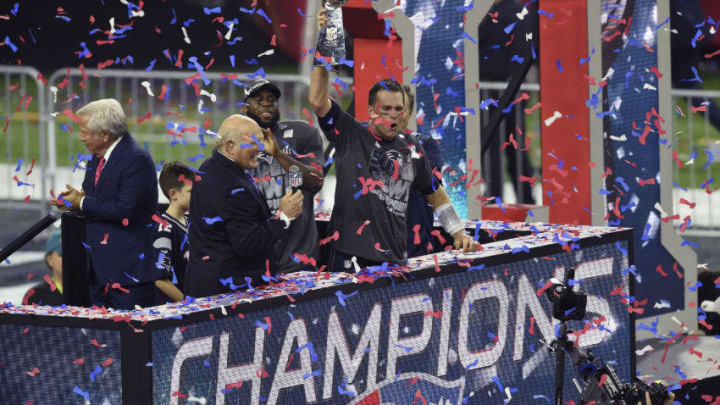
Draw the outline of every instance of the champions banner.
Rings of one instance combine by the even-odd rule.
[[[357,284],[357,290],[340,289],[321,298],[303,300],[226,317],[152,331],[152,402],[158,404],[348,404],[500,404],[512,399],[513,403],[551,403],[554,390],[554,357],[546,347],[554,339],[556,322],[551,319],[551,303],[539,290],[552,277],[562,279],[565,266],[576,266],[575,288],[589,294],[586,322],[570,322],[570,329],[579,330],[579,344],[614,366],[621,380],[628,382],[632,374],[633,328],[628,310],[629,264],[627,240],[493,266],[470,266],[464,271],[434,273],[425,278],[409,273],[405,281],[382,279],[374,285]],[[565,399],[579,398],[569,364],[565,384]]]
[[[39,326],[30,324],[0,324],[0,335],[2,339],[0,346],[0,404],[120,404],[122,399],[121,368],[121,340],[119,331],[64,327]]]

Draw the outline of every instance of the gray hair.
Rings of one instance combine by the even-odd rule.
[[[77,115],[82,117],[87,118],[87,128],[94,133],[99,133],[106,132],[110,134],[112,138],[117,138],[128,133],[127,119],[122,107],[118,101],[109,97],[108,99],[102,99],[91,102],[81,108],[77,111]]]

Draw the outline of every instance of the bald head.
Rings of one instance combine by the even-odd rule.
[[[248,169],[256,167],[257,163],[256,157],[259,151],[259,145],[255,142],[261,142],[262,136],[262,131],[259,125],[251,118],[241,115],[235,114],[224,120],[218,131],[217,148],[219,152],[237,163],[243,168]]]

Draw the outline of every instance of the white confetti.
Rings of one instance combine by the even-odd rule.
[[[646,353],[654,351],[653,347],[651,345],[647,345],[641,349],[635,351],[636,355],[640,356],[646,354]]]
[[[181,28],[183,34],[184,40],[187,44],[191,44],[191,42],[189,36],[188,36],[186,28],[183,25]]]
[[[618,136],[610,135],[610,139],[616,141],[627,141],[627,138],[625,134]]]
[[[213,103],[216,102],[216,95],[213,94],[203,89],[200,92],[201,96],[202,95],[210,98]]]
[[[644,83],[643,88],[644,89],[648,89],[650,90],[657,91],[657,88],[648,83]]]
[[[559,111],[555,111],[553,115],[545,120],[544,123],[546,127],[548,127],[553,124],[556,120],[562,117],[562,115]]]
[[[187,400],[189,402],[196,402],[202,405],[205,405],[207,402],[206,398],[202,397],[203,398],[200,398],[190,395]]]
[[[258,53],[258,57],[269,56],[274,54],[275,50],[274,49],[270,49],[266,51],[259,54]]]
[[[524,18],[528,13],[528,11],[526,7],[524,7],[521,12],[515,14],[519,20],[524,20]]]
[[[146,88],[147,92],[149,96],[154,97],[154,94],[151,88],[151,85],[149,81],[144,81],[140,83],[142,84],[141,85]]]
[[[666,217],[669,216],[663,209],[659,202],[656,202],[654,206],[655,209],[660,213],[662,217]]]
[[[225,36],[225,39],[229,41],[231,37],[232,32],[234,27],[234,23],[231,23],[229,27],[228,31]]]

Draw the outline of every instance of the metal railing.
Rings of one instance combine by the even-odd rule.
[[[48,118],[45,102],[45,86],[38,71],[32,67],[10,66],[0,66],[0,86],[3,96],[0,100],[0,126],[1,130],[0,143],[0,178],[0,207],[37,210],[41,212],[47,211],[48,205],[42,198],[47,195],[48,188],[47,175],[45,124]]]
[[[531,188],[528,182],[519,181],[519,174],[529,177],[539,174],[541,158],[540,142],[541,120],[540,110],[524,111],[539,101],[540,95],[540,85],[536,83],[522,83],[515,99],[526,93],[530,98],[513,105],[511,110],[502,116],[503,120],[499,125],[489,150],[482,158],[484,182],[481,186],[482,192],[487,195],[501,195],[504,202],[529,202],[528,197],[536,204],[542,204],[542,182],[538,182]],[[481,105],[489,105],[490,99],[497,100],[507,86],[507,82],[478,82],[478,88],[480,93]],[[490,108],[481,109],[480,121],[482,126],[489,118]],[[513,133],[513,139],[517,144],[517,148],[511,143],[502,147],[509,139],[509,133]],[[514,126],[518,126],[522,133],[518,132]],[[499,180],[499,184],[490,184]],[[528,150],[522,151],[526,146]]]
[[[681,216],[674,224],[679,227],[687,216],[691,217],[693,228],[716,231],[720,230],[720,214],[714,211],[720,204],[720,189],[714,191],[720,184],[720,110],[709,103],[720,103],[720,91],[688,89],[672,89],[673,104],[675,108],[673,131],[672,151],[677,153],[677,160],[673,167],[673,213]],[[517,106],[508,114],[513,114],[516,122],[524,124],[525,138],[532,137],[529,147],[530,160],[538,174],[541,160],[540,141],[541,116],[537,113],[526,114],[523,106]],[[523,190],[509,185],[508,169],[505,164],[506,154],[498,150],[506,140],[502,139],[492,151],[501,162],[505,191],[510,196],[504,196],[504,201],[521,199]],[[498,93],[505,89],[507,84],[503,82],[479,82],[481,100],[496,98]],[[531,107],[539,98],[540,87],[538,83],[524,83],[520,89],[520,93],[526,93],[531,97],[527,102]],[[538,204],[542,193],[542,183],[538,181],[532,191]],[[523,164],[516,149],[517,172],[522,172]],[[504,134],[517,131],[501,125],[499,133]],[[485,109],[480,117],[483,121],[487,119],[489,112]],[[487,159],[484,159],[483,165],[487,165]],[[521,144],[515,132],[517,142]],[[681,168],[677,162],[682,162]]]
[[[62,190],[66,183],[80,184],[84,173],[77,165],[79,155],[87,153],[73,132],[71,113],[87,102],[104,97],[115,97],[125,107],[132,135],[150,150],[156,163],[173,159],[193,162],[207,155],[213,132],[225,117],[240,110],[245,86],[256,77],[254,73],[202,73],[182,71],[156,72],[122,70],[64,69],[52,73],[45,84],[38,71],[30,67],[0,66],[0,83],[4,97],[0,101],[0,149],[0,172],[4,180],[0,182],[0,206],[47,211],[46,201],[53,190]],[[680,215],[678,227],[686,216],[691,216],[694,228],[720,230],[720,215],[712,209],[720,205],[720,192],[713,192],[720,182],[720,111],[702,103],[720,102],[720,91],[672,89],[675,115],[671,146],[682,166],[674,165],[673,212]],[[519,147],[513,148],[518,164],[517,173],[522,173],[527,161],[523,162],[520,149],[529,142],[528,154],[535,174],[539,176],[541,116],[539,110],[525,112],[539,100],[540,85],[536,83],[524,83],[519,93],[527,93],[530,98],[509,112],[524,133],[520,135],[515,129],[501,126],[500,134],[513,133]],[[312,119],[306,97],[310,78],[297,75],[271,75],[266,77],[279,86],[283,94],[280,106],[283,119]],[[481,102],[495,97],[507,86],[502,82],[479,82]],[[522,187],[505,186],[505,201],[518,201],[524,197]],[[501,136],[493,153],[501,159],[501,167],[505,167],[506,151],[498,151],[506,140]],[[540,203],[542,182],[537,182],[532,191],[536,203]],[[502,174],[502,184],[509,184],[510,175]],[[487,119],[488,110],[481,110],[481,120]]]
[[[151,71],[79,69],[65,69],[54,72],[48,79],[47,102],[55,119],[48,122],[48,166],[50,170],[50,183],[62,188],[67,183],[78,184],[82,181],[83,171],[77,165],[78,159],[88,152],[72,131],[71,112],[93,100],[111,97],[117,99],[123,106],[127,115],[130,132],[139,143],[149,150],[156,164],[171,160],[178,160],[197,165],[209,155],[214,141],[214,132],[228,115],[240,112],[246,86],[261,74],[255,73],[230,73],[174,71]],[[306,100],[309,78],[287,74],[269,74],[264,76],[279,87],[282,93],[280,110],[282,119],[309,119],[309,105]]]
[[[672,95],[675,112],[671,147],[677,158],[673,165],[673,212],[681,217],[674,223],[680,227],[687,215],[691,217],[693,229],[720,230],[720,213],[713,211],[720,206],[720,190],[713,192],[720,182],[720,111],[717,106],[720,101],[720,91],[688,89],[672,89]]]

